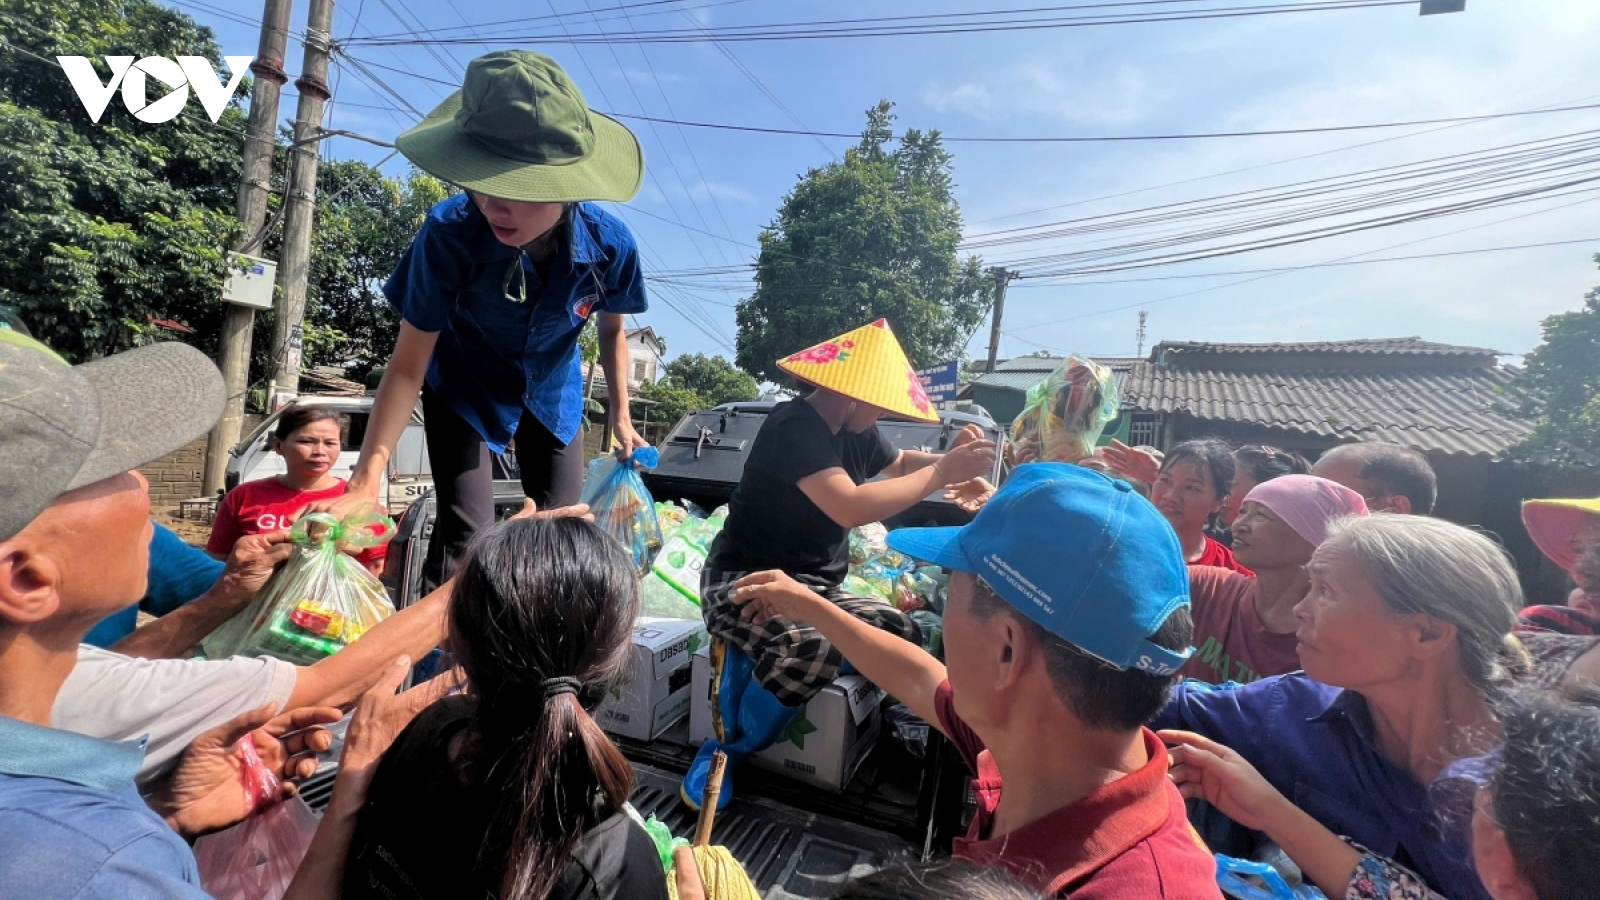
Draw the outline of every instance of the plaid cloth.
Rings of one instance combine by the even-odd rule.
[[[760,627],[740,616],[741,607],[730,598],[732,585],[748,573],[714,571],[708,568],[702,572],[701,592],[703,616],[709,632],[750,657],[755,663],[753,676],[787,706],[804,704],[838,678],[844,661],[838,650],[813,627],[784,618],[772,618]],[[920,629],[905,613],[881,601],[842,594],[837,585],[824,583],[821,579],[803,576],[795,579],[818,591],[848,613],[874,627],[920,645]]]

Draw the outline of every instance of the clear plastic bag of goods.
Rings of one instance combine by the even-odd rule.
[[[692,598],[664,580],[654,571],[642,578],[640,585],[640,615],[662,618],[689,620],[700,620],[704,617],[697,596]]]
[[[887,539],[888,530],[883,524],[875,522],[852,529],[849,535],[849,562],[851,566],[860,566],[873,558],[881,556],[888,552]]]
[[[648,574],[653,560],[663,543],[663,535],[654,502],[640,475],[640,469],[652,469],[659,463],[659,453],[654,447],[637,449],[626,462],[611,456],[598,458],[590,463],[581,501],[589,506],[597,526],[617,539],[632,556],[636,571],[642,576]]]
[[[306,515],[294,524],[290,537],[297,546],[293,555],[264,585],[250,605],[204,640],[201,654],[214,660],[233,656],[270,656],[305,665],[313,664],[347,646],[395,611],[380,580],[341,547],[359,550],[382,544],[394,535],[395,522],[372,507],[338,520],[321,513]]]
[[[279,779],[262,763],[248,735],[235,746],[244,765],[241,773],[251,810],[243,821],[222,831],[200,838],[193,847],[203,889],[218,900],[281,900],[307,852],[318,826],[319,818],[299,795],[281,800]]]
[[[655,506],[658,521],[663,533],[668,533],[681,526],[690,518],[690,511],[684,506],[672,501],[658,501]]]
[[[1084,357],[1072,355],[1047,379],[1029,390],[1025,407],[1012,424],[1011,440],[1020,457],[1037,461],[1075,463],[1092,452],[1104,429],[1119,413],[1119,396],[1115,377],[1109,369]]]

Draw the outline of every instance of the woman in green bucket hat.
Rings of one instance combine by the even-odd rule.
[[[512,50],[488,54],[470,62],[463,85],[418,125],[397,137],[396,146],[415,166],[465,191],[434,206],[382,290],[402,318],[399,336],[377,392],[372,418],[345,497],[328,504],[333,512],[377,499],[378,484],[420,394],[439,513],[422,579],[427,590],[440,585],[474,533],[494,521],[490,454],[514,448],[526,494],[543,509],[577,503],[585,471],[580,427],[585,413],[577,339],[591,316],[598,316],[601,364],[610,398],[610,424],[624,458],[645,444],[630,424],[627,390],[628,354],[623,316],[647,310],[636,242],[626,224],[591,201],[626,201],[638,193],[644,166],[638,141],[623,125],[588,108],[582,93],[555,61],[540,53]]]

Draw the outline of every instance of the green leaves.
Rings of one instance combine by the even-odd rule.
[[[952,195],[951,155],[944,151],[937,132],[907,131],[897,148],[889,150],[894,117],[891,104],[884,101],[870,111],[861,143],[846,152],[844,160],[809,172],[786,197],[773,224],[760,237],[755,294],[738,304],[737,365],[764,382],[782,380],[775,360],[881,317],[888,319],[914,366],[928,365],[963,355],[965,340],[986,314],[992,288],[976,258],[957,259],[962,218]]]
[[[699,354],[685,354],[667,363],[661,381],[642,385],[638,393],[640,398],[651,401],[650,420],[673,424],[689,413],[712,408],[723,403],[754,400],[759,397],[760,389],[754,378],[737,368],[724,357]]]
[[[152,319],[171,319],[196,328],[190,339],[212,352],[221,318],[222,251],[239,233],[232,214],[244,117],[235,103],[216,126],[197,113],[155,126],[137,121],[116,101],[95,125],[53,59],[54,55],[202,55],[221,63],[212,34],[181,14],[145,0],[5,0],[0,5],[0,35],[25,50],[0,53],[0,206],[8,213],[0,219],[0,303],[14,307],[32,331],[72,361],[80,361],[174,334],[151,328]]]
[[[1587,294],[1582,309],[1552,316],[1543,321],[1544,343],[1527,355],[1523,371],[1508,387],[1519,396],[1522,414],[1538,419],[1534,432],[1525,442],[1511,451],[1512,457],[1526,461],[1592,467],[1600,464],[1600,286]]]

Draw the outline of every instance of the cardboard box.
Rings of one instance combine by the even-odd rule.
[[[702,622],[641,617],[634,627],[632,654],[628,666],[598,710],[596,718],[604,730],[618,736],[643,741],[653,740],[688,713],[691,699],[692,655],[708,642]]]
[[[753,756],[751,763],[827,790],[843,790],[877,740],[882,724],[879,706],[883,694],[860,675],[842,676],[805,705],[780,741]],[[690,710],[689,743],[698,745],[714,736],[711,720],[711,668],[708,650],[701,650],[693,657],[693,702]]]

